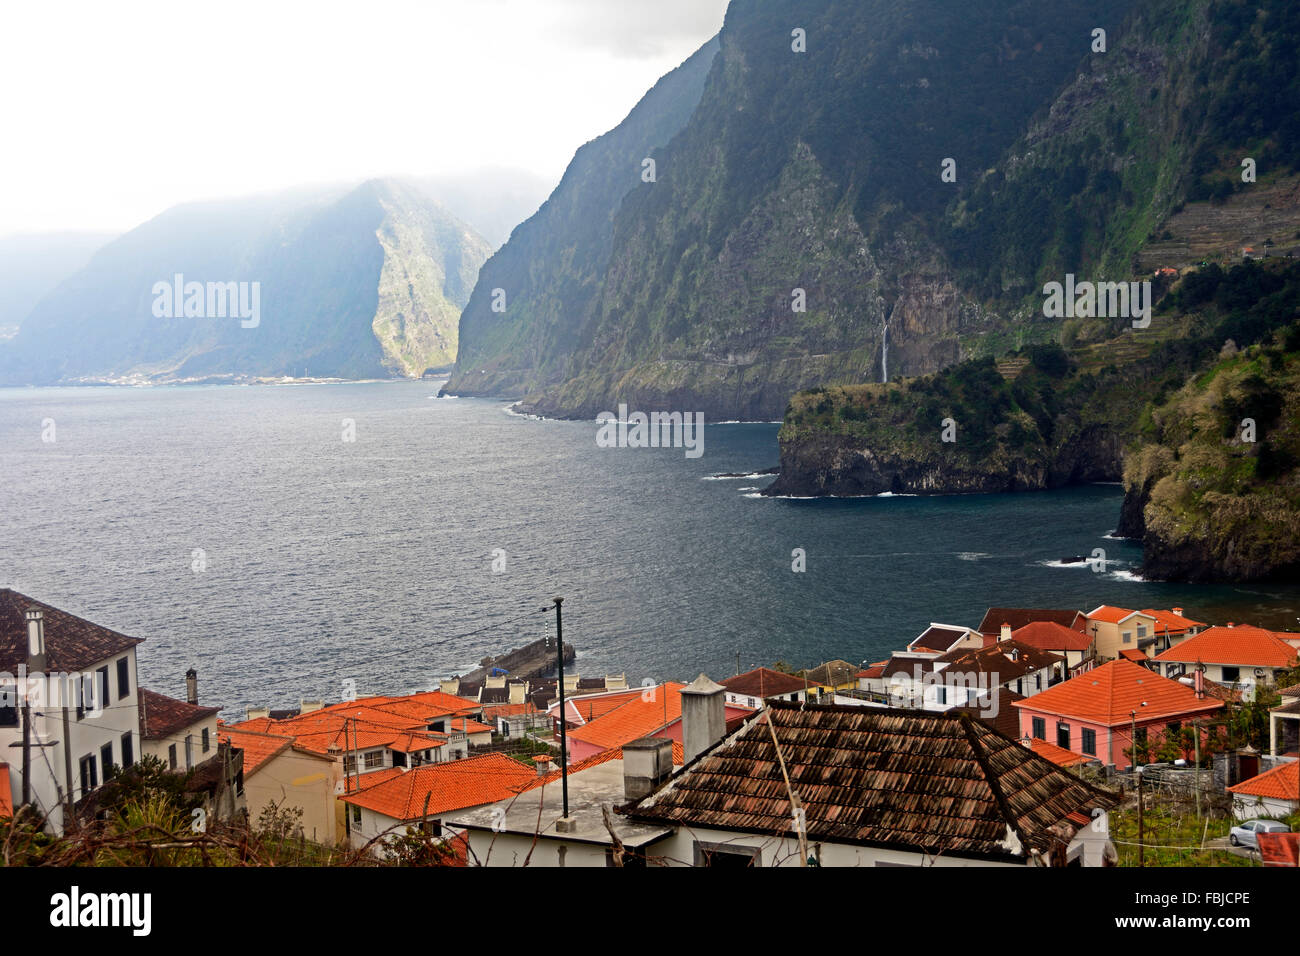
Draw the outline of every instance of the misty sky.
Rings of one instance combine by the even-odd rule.
[[[555,182],[577,147],[617,124],[658,77],[673,68],[721,27],[727,0],[366,0],[348,3],[225,0],[199,4],[170,2],[77,3],[43,0],[7,6],[0,38],[0,122],[5,141],[0,151],[0,237],[17,232],[128,229],[178,202],[380,175],[452,172],[486,166],[524,167]]]

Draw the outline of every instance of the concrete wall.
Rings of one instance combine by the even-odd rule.
[[[342,815],[336,808],[335,789],[342,790],[342,766],[340,761],[289,749],[265,761],[251,775],[245,774],[245,795],[250,821],[256,827],[261,812],[273,803],[280,806],[298,807],[303,810],[301,824],[305,837],[319,843],[330,845],[343,840]]]

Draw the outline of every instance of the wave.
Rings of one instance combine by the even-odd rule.
[[[993,556],[989,553],[981,552],[957,552],[956,557],[961,560],[970,561],[976,561],[982,558],[991,557]]]
[[[754,480],[765,478],[776,477],[774,472],[769,471],[767,472],[757,472],[745,474],[735,473],[723,473],[714,475],[702,476],[701,480],[716,481],[741,480]]]

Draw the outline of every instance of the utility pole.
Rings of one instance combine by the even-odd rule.
[[[21,799],[23,807],[29,805],[31,801],[31,755],[30,751],[31,745],[30,737],[31,721],[30,703],[27,696],[27,688],[23,687],[22,764],[22,786]]]
[[[564,598],[558,596],[553,599],[556,611],[557,631],[557,650],[558,672],[557,688],[559,703],[560,725],[562,801],[562,817],[567,820],[569,816],[567,777],[567,742],[566,725],[567,715],[565,707],[564,686],[564,648],[562,634],[562,618],[561,609]]]
[[[1199,820],[1201,814],[1200,790],[1201,786],[1200,752],[1199,743],[1200,733],[1198,721],[1193,720],[1192,724],[1194,733],[1195,749],[1195,775],[1194,780],[1196,807],[1196,815]]]
[[[1138,777],[1138,839],[1139,867],[1144,866],[1144,827],[1143,804],[1143,777],[1141,768],[1137,763],[1136,713],[1135,709],[1131,714],[1131,728],[1132,766]]]
[[[64,826],[65,833],[74,821],[75,813],[74,809],[70,725],[68,698],[70,693],[69,680],[65,676],[62,687],[62,734],[63,738],[62,745],[64,760],[66,795],[66,804]]]

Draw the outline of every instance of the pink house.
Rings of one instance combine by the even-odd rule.
[[[1224,704],[1180,682],[1160,676],[1142,665],[1123,659],[1113,660],[1027,699],[1012,703],[1018,709],[1021,739],[1044,740],[1063,749],[1125,770],[1132,764],[1125,752],[1133,746],[1134,728],[1140,743],[1165,731],[1167,727],[1213,716]]]

